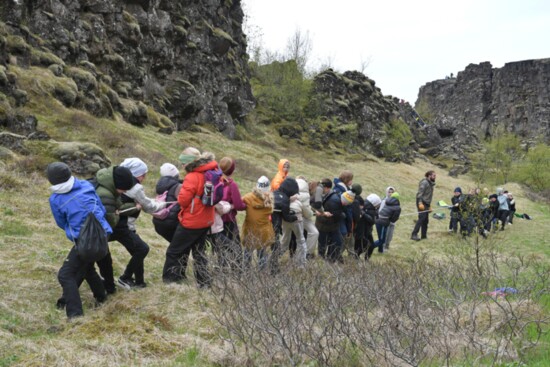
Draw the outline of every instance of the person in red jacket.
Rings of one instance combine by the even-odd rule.
[[[179,157],[183,167],[187,173],[177,199],[181,209],[178,215],[179,225],[166,252],[166,258],[162,276],[165,283],[180,282],[185,279],[186,262],[181,260],[192,251],[193,256],[195,277],[199,287],[209,287],[211,282],[205,250],[206,235],[214,221],[214,206],[204,205],[201,199],[205,182],[204,173],[209,170],[216,169],[218,165],[213,154],[206,152],[202,154],[195,148],[190,147],[185,149]]]

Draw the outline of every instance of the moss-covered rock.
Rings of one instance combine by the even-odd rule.
[[[78,67],[65,67],[65,74],[74,80],[79,90],[84,92],[89,93],[93,92],[97,90],[98,84],[95,76],[90,72]]]
[[[52,154],[55,158],[68,164],[74,173],[85,175],[92,175],[100,169],[110,166],[111,162],[100,147],[92,143],[82,142],[61,142],[57,144],[57,146],[53,147]]]
[[[46,67],[54,64],[64,66],[65,64],[62,59],[58,57],[52,53],[48,51],[43,51],[35,49],[32,49],[30,53],[31,57],[30,61],[32,65],[46,66]]]
[[[121,112],[125,120],[130,123],[137,126],[145,126],[148,121],[148,115],[147,106],[141,102],[136,102],[130,99],[120,98],[121,106]]]
[[[13,35],[11,34],[6,37],[6,42],[9,52],[16,54],[26,54],[31,50],[31,46],[27,43],[23,37],[17,35]]]

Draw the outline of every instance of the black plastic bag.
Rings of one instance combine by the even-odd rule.
[[[108,246],[107,237],[104,229],[93,213],[89,213],[84,222],[81,228],[78,242],[76,247],[79,258],[86,262],[94,262],[100,260],[108,254]]]

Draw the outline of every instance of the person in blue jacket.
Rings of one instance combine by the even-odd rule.
[[[86,262],[79,257],[76,249],[79,239],[80,230],[89,213],[93,212],[105,231],[106,237],[113,232],[105,217],[106,211],[93,186],[89,181],[77,179],[73,176],[69,167],[64,162],[55,162],[48,165],[47,170],[47,178],[51,185],[52,194],[49,199],[50,207],[57,225],[64,230],[67,238],[74,244],[58,273],[58,279],[63,291],[62,302],[68,318],[78,317],[83,315],[82,303],[79,292],[79,286],[84,278],[87,281],[97,302],[104,302],[106,298],[106,292],[102,280],[96,272],[93,262]]]

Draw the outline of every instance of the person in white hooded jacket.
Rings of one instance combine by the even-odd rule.
[[[298,200],[300,201],[302,209],[303,224],[303,228],[307,235],[306,241],[307,255],[309,257],[313,257],[315,252],[315,248],[319,237],[319,232],[315,224],[314,212],[311,207],[310,200],[309,185],[307,181],[303,178],[297,178],[297,182],[299,187],[299,195]],[[291,210],[293,210],[293,203],[290,204]]]
[[[290,197],[290,212],[295,215],[297,219],[293,222],[282,221],[282,236],[281,241],[282,249],[288,249],[291,239],[293,233],[296,238],[296,253],[294,257],[296,264],[300,267],[305,266],[307,255],[307,247],[304,235],[304,208],[299,198],[301,193],[299,193]],[[310,206],[308,204],[309,212],[311,212]],[[306,216],[308,210],[306,207]]]

